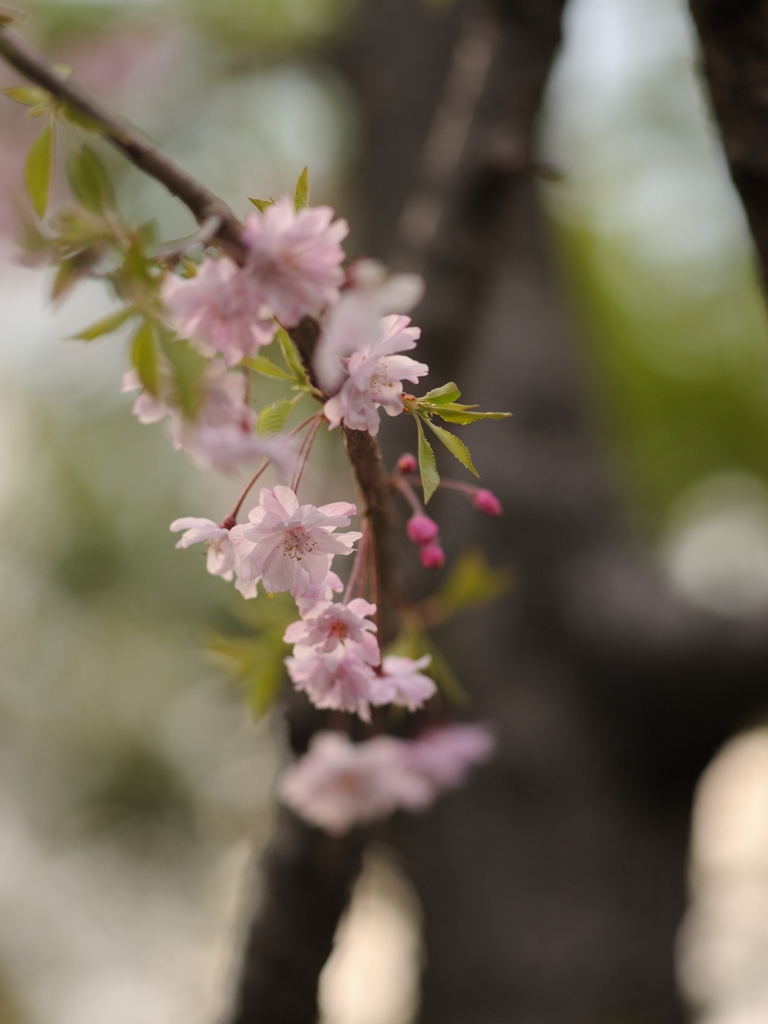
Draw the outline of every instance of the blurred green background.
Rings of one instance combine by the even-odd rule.
[[[239,614],[230,586],[205,574],[200,551],[175,552],[167,524],[180,515],[223,516],[241,483],[204,476],[170,448],[160,427],[139,427],[118,387],[127,357],[119,338],[87,346],[63,340],[107,308],[107,295],[88,284],[58,309],[46,302],[47,274],[14,263],[13,210],[26,148],[37,130],[19,106],[0,100],[0,565],[0,1024],[195,1024],[215,1020],[225,998],[232,938],[243,925],[251,848],[269,826],[268,802],[279,757],[279,725],[251,722],[243,700],[201,650],[206,632]],[[684,6],[676,0],[573,0],[568,10],[564,50],[551,83],[541,127],[541,153],[563,172],[561,182],[541,185],[581,340],[585,380],[632,531],[655,549],[672,585],[690,600],[725,615],[762,615],[768,608],[768,331],[744,219],[733,193],[694,69],[695,44]],[[356,0],[109,0],[81,3],[28,3],[25,33],[59,61],[75,66],[79,80],[132,120],[244,214],[246,198],[289,190],[305,163],[311,168],[312,198],[346,211],[361,144],[359,109],[328,48],[355,18]],[[167,237],[180,236],[193,228],[185,209],[114,157],[121,209],[139,221],[155,215]],[[768,961],[768,937],[752,945]],[[17,81],[0,68],[0,83]]]

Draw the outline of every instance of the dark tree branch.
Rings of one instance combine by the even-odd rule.
[[[768,3],[764,0],[691,0],[690,7],[698,32],[702,51],[702,69],[707,83],[733,180],[742,200],[760,260],[764,284],[768,279]]]

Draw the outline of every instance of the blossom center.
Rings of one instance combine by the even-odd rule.
[[[310,554],[316,545],[316,541],[309,536],[306,531],[301,528],[290,528],[285,530],[281,544],[282,551],[287,556],[300,561],[304,555]]]

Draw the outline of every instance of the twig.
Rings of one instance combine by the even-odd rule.
[[[224,201],[176,163],[120,118],[110,112],[72,82],[71,78],[64,79],[47,60],[18,36],[5,28],[0,28],[0,53],[10,65],[61,101],[80,113],[100,128],[106,138],[136,166],[162,184],[187,206],[201,225],[215,215],[221,219],[215,236],[231,256],[241,264],[246,260],[246,250],[240,238],[242,226],[230,208]]]

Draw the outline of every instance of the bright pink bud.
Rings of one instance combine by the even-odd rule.
[[[411,453],[405,453],[397,460],[397,470],[403,474],[412,474],[416,472],[417,468],[417,460]]]
[[[433,541],[439,532],[439,528],[437,523],[425,514],[416,514],[407,522],[407,533],[411,541],[420,545],[428,544]]]
[[[480,489],[474,494],[473,503],[476,508],[488,516],[500,516],[504,510],[499,500],[491,491],[484,489]]]
[[[437,569],[442,568],[445,563],[446,557],[444,552],[438,543],[429,543],[422,546],[420,550],[420,556],[423,566],[428,569]]]

